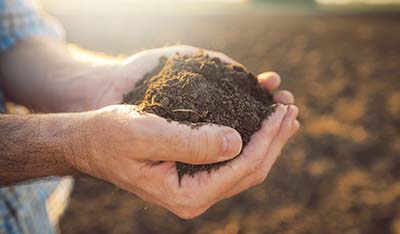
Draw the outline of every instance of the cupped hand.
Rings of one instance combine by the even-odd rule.
[[[87,158],[75,164],[77,168],[83,172],[109,181],[120,187],[137,195],[147,201],[163,206],[179,216],[187,219],[196,217],[220,200],[230,197],[264,181],[268,173],[287,142],[298,130],[300,125],[297,119],[298,109],[294,104],[294,96],[288,91],[283,90],[274,92],[274,98],[278,105],[275,112],[263,122],[261,129],[252,136],[251,140],[241,152],[242,143],[239,133],[234,129],[212,125],[207,125],[196,129],[174,122],[168,122],[163,118],[149,114],[139,114],[133,105],[117,105],[104,108],[90,113],[94,116],[88,138],[91,146]],[[104,101],[103,105],[120,103],[123,95],[142,77],[156,67],[161,56],[169,57],[177,52],[185,54],[195,52],[197,48],[185,46],[176,46],[141,52],[126,60],[120,74],[122,78],[116,80],[117,84],[113,84],[114,95],[109,95],[110,99]],[[192,176],[186,175],[179,181],[175,163],[177,161],[193,164],[205,164],[223,161],[235,158],[224,166],[210,172],[198,172]],[[281,82],[279,75],[273,72],[266,72],[258,76],[259,84],[270,92],[278,88]],[[211,56],[217,57],[228,63],[238,63],[225,55],[211,51],[204,51]]]
[[[247,189],[263,181],[287,141],[298,129],[295,121],[298,111],[295,106],[278,105],[275,112],[262,124],[262,128],[252,136],[251,140],[238,157],[243,143],[238,132],[231,128],[212,125],[207,125],[194,129],[186,125],[168,121],[155,115],[138,113],[134,105],[115,105],[91,112],[87,112],[88,118],[88,123],[82,126],[81,132],[84,136],[82,142],[86,148],[81,152],[80,156],[70,159],[76,169],[82,172],[110,182],[121,188],[137,195],[147,201],[164,207],[181,217],[187,219],[196,217],[220,200],[227,198]],[[203,164],[223,161],[235,158],[224,166],[210,172],[199,172],[191,176],[186,175],[179,181],[175,162],[179,161],[192,164]]]

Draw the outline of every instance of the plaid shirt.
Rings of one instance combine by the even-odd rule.
[[[71,178],[60,178],[52,177],[41,180],[33,181],[13,186],[0,188],[0,234],[51,234],[57,232],[57,222],[67,203],[73,182]],[[0,0],[0,53],[5,51],[11,47],[19,40],[36,35],[46,35],[59,38],[63,38],[63,32],[56,22],[42,12],[34,1],[14,0]],[[4,99],[0,88],[0,113],[5,112]]]

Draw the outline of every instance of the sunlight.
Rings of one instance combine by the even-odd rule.
[[[323,4],[335,4],[339,5],[346,4],[372,4],[376,5],[389,4],[400,4],[400,0],[316,0],[318,3]]]

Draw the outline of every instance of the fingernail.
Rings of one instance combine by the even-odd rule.
[[[225,133],[223,139],[223,147],[222,160],[226,160],[230,159],[240,153],[242,141],[240,135],[235,131],[229,131]]]
[[[287,105],[287,114],[290,114],[292,111],[291,105]]]
[[[263,128],[271,124],[277,123],[277,121],[281,121],[281,119],[285,116],[288,111],[288,106],[287,106],[283,104],[275,104],[273,113],[269,116],[263,121],[262,126]]]
[[[275,111],[271,114],[276,115],[280,112],[285,113],[288,111],[288,106],[283,104],[274,104]]]
[[[296,112],[298,112],[298,108],[297,107],[293,105],[289,105],[288,108],[288,112],[291,116],[292,114],[295,119],[295,116],[293,115],[297,115]]]

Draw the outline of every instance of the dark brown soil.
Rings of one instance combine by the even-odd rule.
[[[200,50],[194,55],[183,55],[177,54],[169,59],[161,58],[159,67],[153,72],[142,79],[125,98],[124,102],[137,105],[139,109],[145,112],[152,113],[170,120],[178,121],[195,127],[207,123],[211,123],[233,127],[242,135],[243,145],[248,143],[252,134],[256,132],[261,126],[261,122],[273,111],[273,97],[260,87],[255,76],[240,66],[224,63],[217,58],[212,58],[206,55]],[[177,162],[177,171],[180,179],[185,174],[193,175],[195,172],[215,169],[226,162],[203,165],[193,165]]]

